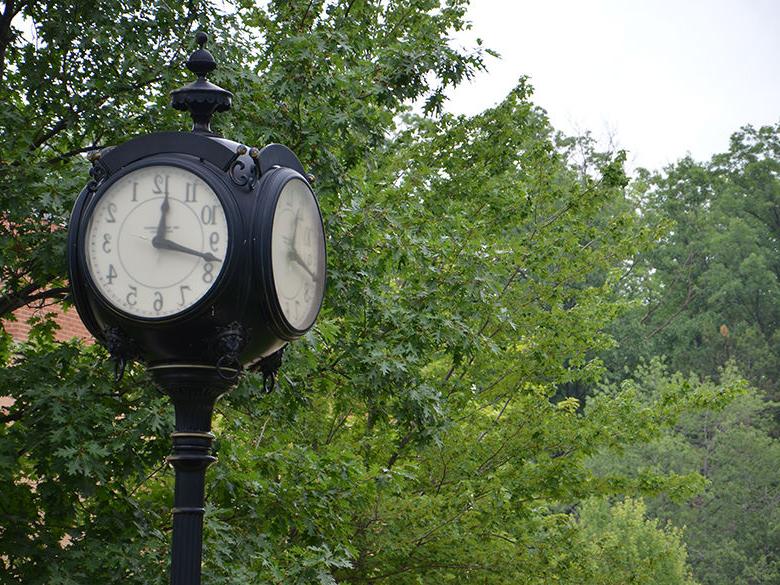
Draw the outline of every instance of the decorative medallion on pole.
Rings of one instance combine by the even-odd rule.
[[[146,366],[156,384],[172,399],[176,418],[172,452],[168,460],[177,473],[174,498],[171,579],[172,585],[200,585],[206,467],[217,461],[212,452],[211,418],[216,401],[236,384],[246,366],[263,372],[265,390],[271,391],[284,347],[313,327],[324,297],[326,274],[325,234],[318,203],[301,162],[290,149],[277,143],[254,148],[216,136],[209,127],[213,113],[231,109],[232,93],[209,82],[205,76],[217,67],[212,55],[204,48],[207,36],[197,32],[198,47],[186,63],[198,80],[172,92],[172,107],[190,112],[193,122],[192,132],[162,132],[136,137],[93,157],[92,179],[75,202],[68,233],[68,269],[74,303],[84,324],[115,360],[117,378],[133,360]]]

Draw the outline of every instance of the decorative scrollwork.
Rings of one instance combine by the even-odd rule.
[[[285,345],[273,353],[263,358],[253,369],[259,370],[263,376],[263,388],[266,394],[272,392],[275,387],[279,369],[281,367],[284,350],[287,346]]]
[[[234,155],[227,165],[229,175],[233,183],[240,187],[246,187],[249,191],[253,191],[259,179],[260,173],[259,149],[255,147],[248,149],[243,145],[239,145]],[[248,165],[245,159],[241,160],[241,156],[245,155],[248,153],[252,160],[252,164]]]
[[[239,360],[239,356],[246,344],[247,340],[246,329],[239,323],[234,321],[227,326],[219,330],[216,341],[216,349],[217,355],[216,368],[219,376],[226,380],[232,380],[236,378],[240,372],[241,368],[241,364]]]
[[[100,151],[91,153],[88,159],[92,164],[92,166],[89,171],[91,179],[86,188],[92,192],[96,191],[101,182],[108,176],[108,172],[105,166],[100,162],[102,151]]]
[[[117,327],[107,327],[104,331],[106,346],[109,352],[111,361],[114,361],[114,382],[118,383],[123,377],[127,363],[132,360],[136,353],[133,342]]]
[[[254,164],[253,165],[252,174],[249,183],[248,187],[250,191],[254,189],[260,177],[260,151],[257,147],[252,147],[249,151],[249,155],[252,159]]]
[[[229,175],[233,183],[240,187],[248,186],[250,178],[245,171],[247,165],[241,160],[237,160],[230,165]]]

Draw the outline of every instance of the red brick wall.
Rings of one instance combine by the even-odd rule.
[[[14,312],[16,319],[15,321],[2,320],[2,324],[5,329],[15,340],[20,341],[26,340],[31,328],[27,321],[34,316],[40,316],[46,313],[53,312],[57,314],[55,319],[60,328],[55,334],[56,340],[63,341],[76,337],[83,339],[90,343],[95,342],[81,321],[75,309],[71,307],[67,312],[62,312],[50,306],[44,309],[35,309],[28,307],[24,307]],[[0,411],[5,412],[5,409],[13,405],[14,399],[8,396],[0,396]]]
[[[17,321],[3,321],[3,327],[17,341],[26,340],[30,330],[30,326],[27,322],[30,318],[52,312],[57,313],[55,320],[60,328],[55,334],[56,340],[63,341],[76,337],[92,342],[93,338],[85,328],[74,308],[62,312],[52,307],[47,307],[43,309],[36,309],[28,307],[24,307],[14,312]]]

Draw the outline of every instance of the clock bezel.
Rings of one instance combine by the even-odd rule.
[[[327,245],[322,214],[317,196],[305,176],[293,169],[286,167],[278,167],[267,173],[261,181],[258,202],[258,208],[255,213],[254,249],[255,253],[254,265],[259,267],[260,289],[265,302],[265,309],[270,318],[270,324],[275,334],[285,341],[292,341],[302,336],[313,327],[322,308],[327,286]],[[325,269],[323,273],[322,290],[317,306],[310,323],[304,328],[297,328],[289,322],[285,315],[278,297],[273,272],[272,245],[273,224],[279,198],[286,184],[295,179],[300,180],[308,187],[316,207],[322,231],[323,263]]]
[[[152,155],[136,161],[116,171],[101,183],[90,200],[85,203],[79,227],[80,236],[78,243],[80,249],[78,255],[80,268],[92,297],[99,301],[102,306],[125,319],[140,323],[149,324],[170,323],[190,318],[199,314],[218,296],[222,286],[234,269],[234,252],[236,244],[236,226],[240,218],[237,206],[231,195],[229,186],[225,185],[221,177],[202,162],[169,155]],[[163,316],[155,317],[140,316],[126,311],[114,304],[101,290],[94,281],[90,271],[87,256],[87,242],[89,223],[96,208],[101,199],[112,186],[130,173],[146,167],[162,166],[177,167],[194,174],[206,183],[216,195],[223,209],[228,236],[228,242],[225,253],[224,266],[206,293],[195,302],[178,312]]]

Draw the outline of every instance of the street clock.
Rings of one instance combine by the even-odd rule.
[[[186,65],[199,79],[172,93],[172,107],[190,112],[193,120],[192,132],[161,132],[137,137],[92,157],[91,180],[77,199],[71,217],[68,238],[68,265],[72,299],[82,320],[97,341],[107,347],[121,376],[127,362],[135,359],[146,365],[156,384],[172,398],[176,419],[172,453],[168,459],[176,471],[171,572],[171,585],[200,585],[205,470],[213,461],[211,419],[216,400],[236,384],[243,367],[254,366],[263,371],[266,390],[271,390],[284,346],[306,333],[314,324],[324,298],[326,278],[325,234],[319,206],[308,175],[294,152],[281,144],[251,147],[223,138],[210,130],[211,115],[231,108],[232,94],[205,79],[217,64],[205,48],[206,34],[196,35],[199,46]]]
[[[217,368],[222,375],[234,375],[241,367],[264,359],[312,328],[324,297],[326,273],[325,235],[317,199],[299,159],[286,146],[273,144],[259,150],[219,137],[210,131],[208,119],[213,111],[230,107],[231,94],[204,79],[213,61],[201,47],[187,63],[200,79],[174,93],[174,104],[191,110],[196,125],[193,132],[165,132],[138,137],[103,153],[93,161],[93,181],[83,190],[73,210],[69,240],[69,270],[75,304],[89,331],[121,361],[136,358],[157,369],[186,364]]]

